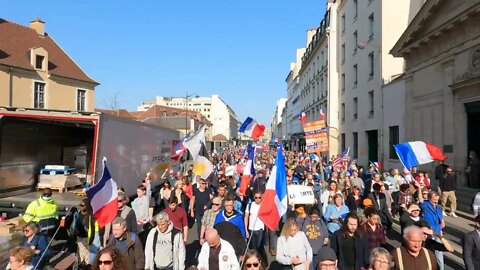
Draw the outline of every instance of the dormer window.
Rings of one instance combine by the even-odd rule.
[[[43,62],[45,58],[45,57],[40,55],[36,55],[35,64],[35,68],[37,69],[41,69],[42,71],[43,67]]]

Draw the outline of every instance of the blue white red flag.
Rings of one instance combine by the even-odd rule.
[[[380,172],[382,167],[382,163],[380,162],[374,162],[370,161],[370,165],[374,167],[376,172]]]
[[[409,170],[413,167],[431,162],[435,160],[444,160],[449,157],[443,155],[442,149],[434,145],[428,144],[422,141],[414,141],[412,142],[408,142],[395,145],[394,146],[397,154],[405,168]]]
[[[106,165],[106,158],[103,158],[103,170],[101,179],[86,191],[87,196],[90,201],[93,210],[93,214],[100,228],[111,222],[115,219],[117,213],[118,207],[118,197],[117,184],[112,178]]]
[[[302,124],[303,123],[307,120],[307,116],[305,112],[303,111],[302,111],[299,116],[299,120]]]
[[[189,136],[187,135],[177,143],[171,157],[172,160],[178,160],[183,154],[187,149],[183,144],[184,140]]]
[[[246,164],[243,170],[243,172],[239,189],[240,194],[244,196],[251,180],[255,175],[254,161],[255,159],[255,146],[249,144],[247,147],[248,159]]]
[[[320,109],[319,114],[321,120],[325,119],[325,115],[326,116],[324,111],[322,110],[324,109]]]
[[[247,136],[251,137],[253,140],[257,140],[262,136],[264,135],[265,126],[259,123],[251,117],[247,117],[239,129],[239,132],[243,133]]]
[[[286,213],[288,205],[287,198],[287,187],[285,163],[284,157],[282,151],[282,147],[278,147],[278,153],[274,165],[271,172],[271,175],[267,183],[264,198],[260,206],[258,216],[270,230],[275,231],[275,230],[279,224],[281,217]]]

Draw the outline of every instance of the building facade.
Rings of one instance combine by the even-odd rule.
[[[338,153],[339,141],[338,129],[339,130],[337,113],[338,111],[338,87],[337,64],[336,52],[337,50],[337,35],[336,26],[337,18],[336,14],[337,6],[337,2],[332,3],[328,3],[325,15],[318,28],[311,30],[307,32],[307,45],[306,50],[301,60],[302,62],[299,72],[301,109],[307,116],[307,122],[319,120],[321,110],[326,116],[326,125],[328,126],[329,146],[330,151],[322,154],[327,156]]]
[[[88,76],[45,31],[45,23],[38,18],[32,21],[29,27],[23,26],[0,18],[0,106],[25,108],[48,109],[71,111],[94,111],[95,88],[99,84]]]
[[[478,0],[465,1],[445,0],[428,0],[421,9],[399,39],[391,51],[394,56],[404,58],[406,62],[405,78],[406,88],[406,137],[408,141],[420,140],[428,142],[443,148],[444,153],[449,157],[446,163],[462,173],[457,179],[459,188],[465,186],[474,187],[468,178],[469,174],[464,173],[469,164],[480,152],[480,143],[478,139],[480,132],[480,4]],[[435,163],[422,166],[423,169],[433,170]],[[472,170],[479,169],[472,166]]]
[[[283,130],[284,121],[283,123],[282,113],[283,113],[286,106],[287,98],[279,98],[281,99],[277,100],[275,109],[274,114],[272,118],[271,125],[272,136],[276,136],[277,138],[282,139],[284,135]]]
[[[157,96],[152,100],[147,100],[137,107],[137,111],[145,111],[154,105],[159,105],[193,111],[202,113],[212,124],[211,130],[212,138],[218,135],[223,135],[229,141],[236,140],[238,137],[238,127],[239,121],[233,109],[217,95],[213,95],[210,97],[198,97],[200,96],[192,97],[169,97]]]
[[[386,159],[386,152],[383,146],[388,138],[384,132],[383,109],[382,86],[403,73],[404,67],[404,62],[402,58],[396,58],[388,54],[388,49],[393,46],[423,3],[423,0],[396,1],[362,0],[338,0],[337,17],[338,24],[336,28],[338,40],[337,60],[338,64],[339,98],[340,148],[350,147],[350,156],[358,161],[360,165],[368,165],[370,161],[379,161],[384,163]]]
[[[301,68],[302,60],[301,62],[302,57],[305,52],[305,48],[296,49],[296,57],[295,62],[290,63],[290,70],[285,80],[287,84],[287,102],[285,107],[284,116],[282,115],[285,119],[283,127],[285,136],[284,140],[284,144],[288,149],[297,151],[300,150],[300,140],[303,139],[303,128],[299,120],[299,116],[302,110],[302,105],[300,93],[300,82],[299,71]]]

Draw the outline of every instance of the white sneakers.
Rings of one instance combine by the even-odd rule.
[[[455,217],[459,217],[454,213],[456,212],[452,212],[451,211],[450,216]]]
[[[447,216],[446,212],[445,211],[441,212],[443,213],[443,216]]]

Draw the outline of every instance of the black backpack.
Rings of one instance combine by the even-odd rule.
[[[172,253],[173,255],[174,245],[174,240],[176,235],[181,232],[180,230],[174,227],[171,232],[171,237],[172,249]],[[153,258],[155,258],[156,250],[156,243],[158,239],[158,230],[155,230],[153,241]]]

